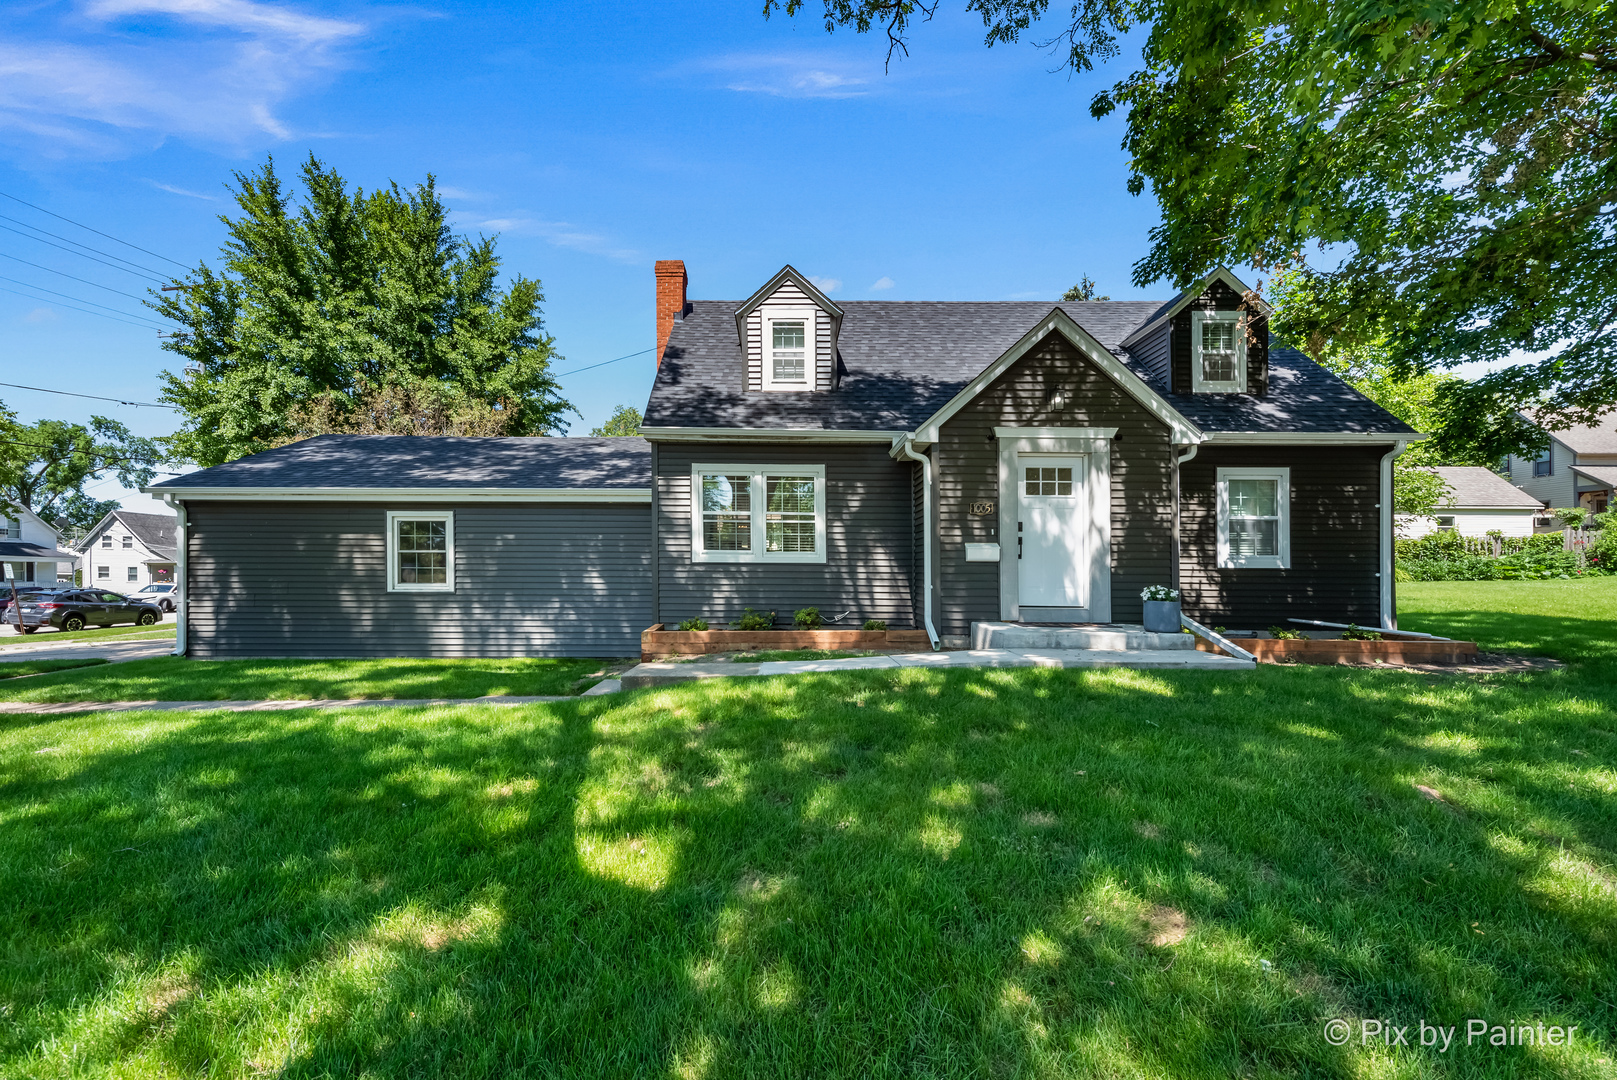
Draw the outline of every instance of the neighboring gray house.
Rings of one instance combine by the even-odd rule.
[[[1510,455],[1506,461],[1510,481],[1548,508],[1581,507],[1595,513],[1605,512],[1614,502],[1613,495],[1617,490],[1617,411],[1601,418],[1597,425],[1545,430],[1550,438],[1549,448],[1532,458]]]
[[[1495,531],[1507,536],[1532,536],[1534,529],[1534,520],[1543,510],[1540,502],[1487,467],[1431,467],[1450,489],[1447,503],[1430,516],[1399,515],[1399,530],[1401,536],[1418,537],[1437,531],[1454,531],[1462,535],[1479,537]]]
[[[79,546],[83,586],[104,588],[125,593],[134,592],[152,583],[175,581],[176,554],[176,519],[173,515],[140,513],[117,509],[108,513],[85,534]]]
[[[1165,302],[834,302],[788,266],[744,302],[687,301],[683,263],[658,262],[659,365],[640,439],[499,439],[322,436],[151,487],[181,511],[181,565],[189,607],[180,647],[195,655],[633,655],[644,627],[699,616],[724,624],[752,606],[782,618],[810,605],[850,626],[881,618],[894,629],[922,627],[946,646],[966,641],[973,621],[1139,622],[1143,586],[1178,584],[1188,614],[1211,623],[1265,626],[1292,616],[1392,625],[1392,461],[1418,434],[1295,350],[1269,346],[1266,305],[1225,269]]]

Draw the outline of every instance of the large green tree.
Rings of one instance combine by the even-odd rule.
[[[165,373],[161,399],[183,410],[183,428],[168,441],[174,455],[208,467],[315,432],[376,430],[375,401],[405,401],[426,426],[405,424],[402,429],[436,435],[452,429],[432,417],[495,414],[506,434],[531,435],[566,431],[569,406],[551,372],[555,342],[542,328],[540,282],[517,275],[500,288],[494,239],[456,236],[432,178],[408,191],[396,184],[371,192],[350,189],[342,177],[311,156],[301,167],[302,192],[295,197],[268,162],[253,172],[235,174],[238,215],[220,217],[228,229],[220,271],[202,263],[179,291],[156,297],[150,305],[184,328],[163,345],[186,360],[185,370]]]
[[[1587,421],[1617,404],[1617,3],[1595,0],[1079,0],[1062,17],[1053,43],[1077,72],[1119,55],[1121,35],[1146,27],[1140,63],[1090,105],[1096,117],[1123,109],[1134,193],[1152,188],[1163,216],[1133,277],[1141,285],[1166,277],[1182,285],[1221,263],[1276,268],[1307,263],[1327,280],[1316,326],[1350,342],[1387,331],[1388,358],[1401,369],[1432,370],[1469,361],[1517,360],[1494,373],[1447,388],[1441,442],[1449,448],[1491,456],[1534,439],[1516,413],[1524,408],[1551,422]],[[826,27],[883,28],[900,51],[915,20],[931,17],[937,0],[823,0]],[[989,45],[1022,39],[1049,10],[1048,0],[967,0],[965,7],[983,17]],[[806,0],[765,0],[765,10],[800,11]]]
[[[15,413],[0,403],[0,511],[12,514],[24,507],[59,528],[85,530],[118,505],[117,500],[98,500],[85,492],[86,485],[103,476],[115,476],[125,488],[136,488],[151,481],[164,457],[154,440],[133,436],[123,424],[103,417],[92,417],[89,426],[50,419],[27,425],[16,421]]]

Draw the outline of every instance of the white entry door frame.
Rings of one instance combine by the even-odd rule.
[[[1033,428],[995,427],[999,450],[1000,533],[1004,553],[1001,558],[1001,617],[1008,621],[1043,622],[1111,622],[1110,445],[1117,428]],[[1027,496],[1026,469],[1072,469],[1071,494],[1063,499],[1059,487],[1050,495]],[[1049,559],[1072,558],[1071,567],[1053,567]],[[1028,536],[1027,527],[1041,530],[1037,538]],[[1037,566],[1026,562],[1029,555],[1041,561]]]

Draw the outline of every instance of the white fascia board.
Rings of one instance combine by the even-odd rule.
[[[147,487],[142,492],[180,501],[330,501],[452,503],[487,502],[650,503],[651,488],[594,489],[368,488],[296,488],[284,487],[262,488],[208,488],[196,487],[177,489]]]
[[[1187,288],[1179,300],[1167,311],[1131,333],[1120,344],[1125,350],[1146,336],[1167,321],[1171,320],[1193,301],[1201,296],[1216,281],[1221,281],[1243,296],[1252,291],[1226,267],[1221,266],[1199,282]],[[1266,317],[1272,315],[1273,308],[1259,297],[1252,302],[1258,313]]]
[[[991,383],[1053,332],[1062,334],[1094,364],[1170,429],[1174,444],[1194,444],[1204,441],[1204,434],[1060,308],[1053,308],[1049,315],[991,364],[937,412],[917,427],[913,441],[920,446],[938,441],[940,427],[968,404]]]
[[[1343,445],[1384,444],[1392,442],[1410,443],[1430,437],[1423,433],[1377,432],[1364,433],[1354,432],[1233,432],[1215,431],[1205,434],[1202,441],[1207,444],[1273,445],[1279,444]]]
[[[864,443],[890,443],[909,434],[901,431],[775,428],[719,428],[671,427],[641,427],[641,435],[651,441],[718,442]]]

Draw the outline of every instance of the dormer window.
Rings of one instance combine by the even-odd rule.
[[[764,366],[764,390],[808,390],[812,384],[815,347],[815,311],[811,309],[776,309],[765,314],[764,341],[766,351]]]
[[[1247,389],[1247,364],[1245,327],[1242,313],[1235,311],[1194,311],[1191,318],[1192,346],[1192,391],[1198,393],[1244,393]]]

